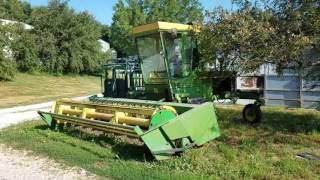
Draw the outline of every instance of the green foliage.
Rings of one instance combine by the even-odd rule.
[[[32,72],[39,71],[40,69],[40,62],[37,44],[36,45],[36,40],[37,36],[31,32],[20,30],[19,35],[15,40],[15,42],[12,47],[11,47],[14,53],[14,57],[16,61],[19,70],[25,72]]]
[[[14,61],[10,59],[3,56],[3,53],[0,53],[0,80],[12,80],[16,72],[16,65]]]
[[[102,26],[95,21],[94,17],[87,12],[77,13],[68,6],[68,1],[60,0],[51,0],[47,7],[40,7],[32,8],[29,3],[16,0],[0,0],[0,18],[9,19],[32,24],[35,29],[26,31],[21,29],[11,33],[16,36],[10,40],[10,48],[13,53],[13,61],[5,64],[17,64],[18,69],[25,72],[44,71],[52,73],[91,73],[99,71],[102,65],[106,63],[111,58],[110,53],[102,53],[98,38],[108,38],[108,28],[106,27],[101,31]]]
[[[32,13],[31,20],[35,28],[35,32],[38,36],[37,44],[39,45],[40,58],[44,65],[45,70],[54,73],[89,73],[95,71],[95,69],[103,64],[102,60],[100,58],[100,46],[97,40],[101,37],[101,32],[100,27],[91,15],[86,12],[83,12],[78,14],[68,6],[66,1],[52,0],[47,7],[36,8]]]
[[[198,21],[202,21],[203,19],[202,9],[201,4],[198,0],[146,0],[144,3],[144,11],[147,15],[146,20],[149,24],[150,23],[158,21],[164,21],[180,23],[185,23]]]
[[[0,18],[5,19],[21,21],[25,21],[28,17],[28,11],[29,13],[31,9],[27,4],[29,3],[22,3],[18,0],[0,0]]]
[[[12,52],[10,49],[12,41],[11,38],[12,40],[15,36],[15,34],[14,33],[16,28],[12,26],[0,26],[0,80],[12,80],[16,72],[16,64],[13,58],[12,56],[11,58]]]
[[[202,32],[198,36],[200,44],[200,51],[202,56],[202,60],[210,63],[214,66],[214,71],[219,73],[219,75],[228,78],[229,75],[234,76],[240,72],[251,72],[257,69],[257,68],[271,57],[269,51],[268,51],[273,44],[271,40],[274,30],[268,22],[270,18],[269,14],[260,11],[252,8],[244,10],[240,10],[237,12],[231,12],[218,8],[211,12],[207,12],[207,18],[208,20],[203,26]]]
[[[111,43],[112,47],[116,49],[120,56],[135,55],[136,51],[131,31],[134,26],[161,21],[184,23],[191,22],[202,22],[203,28],[199,35],[200,49],[203,61],[211,63],[220,76],[229,77],[242,72],[252,72],[265,62],[276,63],[280,74],[283,67],[289,66],[302,71],[303,75],[315,79],[320,79],[320,4],[318,0],[310,0],[306,1],[296,0],[289,1],[283,0],[276,1],[270,0],[259,0],[254,3],[249,0],[232,0],[238,9],[231,11],[219,8],[206,13],[205,22],[202,12],[203,10],[198,0],[119,0],[114,7],[113,22],[110,27],[98,24],[88,12],[77,13],[68,6],[68,1],[62,0],[51,0],[47,7],[32,8],[28,2],[16,0],[0,0],[0,18],[15,20],[32,24],[35,28],[32,32],[12,31],[12,36],[19,35],[5,46],[12,48],[15,62],[10,60],[1,52],[2,65],[9,72],[15,72],[8,69],[15,69],[16,63],[19,70],[32,72],[41,70],[53,73],[91,73],[100,71],[101,66],[111,58],[110,53],[102,53],[97,39],[101,38]],[[5,35],[0,38],[5,39]]]
[[[110,28],[110,36],[111,44],[117,51],[120,56],[132,55],[135,54],[135,47],[133,39],[131,35],[131,31],[134,26],[136,26],[148,23],[153,23],[157,21],[165,21],[174,22],[185,23],[193,21],[201,21],[203,18],[201,5],[198,0],[152,0],[154,1],[146,0],[145,1],[139,0],[118,0],[118,1],[114,8],[113,22]]]
[[[101,39],[107,42],[111,41],[110,40],[110,35],[111,31],[110,33],[110,27],[107,25],[102,25],[101,32]]]
[[[310,58],[310,54],[316,54],[320,52],[318,47],[319,32],[320,6],[319,1],[314,0],[308,1],[284,1],[258,1],[254,4],[247,0],[234,0],[233,2],[238,6],[238,10],[234,11],[230,11],[219,8],[207,13],[203,29],[199,36],[201,53],[204,60],[214,65],[214,70],[222,74],[229,71],[238,73],[245,72],[252,72],[259,68],[263,63],[273,63],[277,65],[280,74],[284,67],[293,67],[299,70],[305,70],[313,64],[319,62],[319,55],[316,55],[317,59]],[[319,70],[314,70],[315,65],[309,72],[319,72]]]
[[[114,8],[113,21],[113,22],[110,28],[110,38],[112,46],[117,50],[118,55],[123,56],[130,55],[134,54],[135,50],[135,47],[133,39],[131,36],[131,31],[133,27],[141,24],[145,24],[146,22],[145,18],[146,18],[141,5],[138,4],[138,0],[131,0],[126,3],[122,0],[119,0],[115,6]]]
[[[292,1],[287,1],[281,0],[279,1],[275,1],[273,10],[275,15],[276,33],[277,35],[274,40],[277,42],[274,47],[274,56],[277,60],[276,62],[279,66],[279,71],[283,67],[289,65],[293,65],[299,70],[304,70],[302,69],[311,62],[305,56],[308,50],[312,49],[313,37],[315,28],[313,24],[314,24],[314,19],[320,17],[320,15],[313,12],[317,2],[315,1],[300,1],[296,0]]]

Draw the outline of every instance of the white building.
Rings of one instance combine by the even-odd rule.
[[[111,51],[112,59],[116,59],[117,57],[117,52],[113,49],[110,48],[110,43],[107,42],[101,39],[99,39],[98,42],[99,42],[101,47],[101,51],[105,53],[109,51],[109,50]]]
[[[20,22],[16,21],[8,20],[4,19],[0,19],[0,25],[20,25],[26,30],[33,30],[34,28],[34,27],[25,23]],[[11,49],[7,46],[5,46],[5,48],[3,50],[4,55],[7,59],[8,58],[12,59],[13,57],[13,53]],[[10,40],[12,40],[12,38],[9,33],[8,35]]]
[[[34,29],[34,27],[28,24],[16,21],[8,20],[4,19],[0,19],[0,24],[3,25],[11,25],[18,24],[22,26],[25,30],[30,30]]]
[[[98,42],[100,43],[101,47],[101,51],[104,52],[108,52],[106,51],[110,50],[110,44],[107,42],[101,39],[99,39]]]

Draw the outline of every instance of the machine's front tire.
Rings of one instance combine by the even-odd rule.
[[[260,107],[260,105],[254,104],[249,104],[245,106],[242,113],[243,117],[244,120],[249,123],[253,124],[258,123],[260,122],[262,117],[262,113]]]

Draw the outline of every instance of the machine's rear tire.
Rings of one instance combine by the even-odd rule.
[[[245,106],[242,113],[243,117],[243,119],[247,122],[252,124],[257,123],[259,123],[260,122],[262,117],[262,113],[260,107],[260,105],[254,104],[249,104]]]

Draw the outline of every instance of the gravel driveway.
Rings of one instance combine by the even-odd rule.
[[[47,159],[42,157],[37,157],[29,155],[28,152],[14,150],[4,145],[0,144],[0,180],[22,180],[55,179],[59,180],[64,179],[64,180],[75,179],[97,179],[97,177],[93,175],[88,174],[85,170],[75,167],[68,167],[64,165],[57,163],[52,160]],[[47,102],[49,103],[44,103],[32,105],[15,107],[14,108],[0,109],[0,129],[15,124],[34,119],[39,117],[37,113],[38,110],[47,111],[51,108],[52,102]],[[87,97],[85,97],[74,98],[77,99],[83,99]]]
[[[14,150],[3,145],[0,145],[0,180],[47,180],[45,179],[54,180],[69,180],[78,179],[82,180],[89,179],[98,179],[96,176],[88,174],[87,171],[80,168],[73,168],[65,166],[48,159],[41,157],[41,158],[29,155],[27,152]]]

